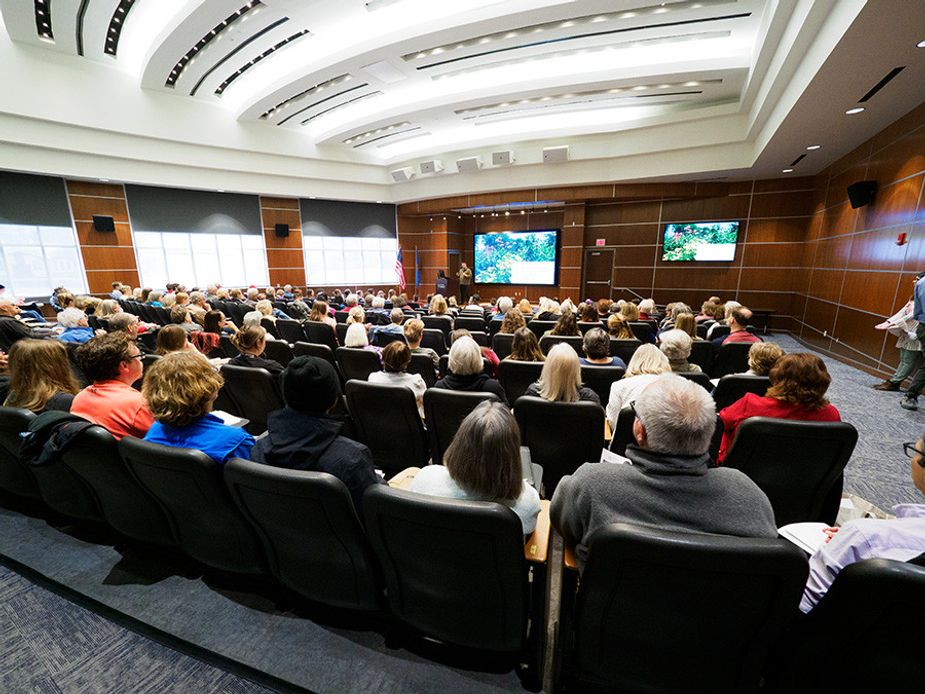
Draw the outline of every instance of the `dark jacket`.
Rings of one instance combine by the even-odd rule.
[[[32,330],[22,322],[11,316],[0,316],[0,349],[7,352],[14,343],[23,338],[33,338]]]
[[[362,496],[367,486],[381,482],[374,471],[372,454],[366,446],[339,435],[343,423],[331,418],[315,416],[288,407],[271,413],[268,417],[268,431],[266,436],[258,440],[251,454],[251,461],[283,468],[329,473],[342,481],[350,492],[355,508],[359,514]]]
[[[601,405],[600,398],[597,393],[588,387],[580,386],[578,390],[579,397],[579,401],[589,401],[599,405]],[[537,397],[542,397],[540,394],[540,387],[539,382],[535,382],[528,387],[525,393],[525,395]]]
[[[436,382],[434,387],[439,388],[458,391],[479,392],[489,392],[495,394],[503,403],[507,404],[505,392],[500,383],[483,372],[471,375],[463,376],[448,372],[444,378]]]
[[[282,365],[274,360],[270,360],[259,357],[250,356],[242,353],[229,360],[229,365],[256,368],[263,368],[275,376],[279,376],[285,368]]]

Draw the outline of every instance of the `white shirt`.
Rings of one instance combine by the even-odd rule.
[[[620,411],[624,406],[635,400],[643,389],[659,377],[659,375],[647,374],[641,374],[614,382],[611,387],[609,399],[606,408],[606,416],[612,427],[614,427]]]
[[[421,418],[424,419],[423,400],[423,396],[427,386],[420,374],[410,374],[405,372],[395,373],[381,371],[371,373],[368,379],[369,383],[374,383],[404,386],[408,388],[414,393]]]

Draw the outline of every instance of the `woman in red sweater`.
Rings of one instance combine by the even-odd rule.
[[[720,411],[719,415],[723,422],[724,430],[717,462],[721,465],[733,443],[738,426],[749,417],[767,417],[811,421],[840,421],[840,413],[824,397],[831,380],[824,363],[819,357],[806,353],[793,353],[781,357],[769,373],[771,386],[764,397],[749,393],[736,402]]]

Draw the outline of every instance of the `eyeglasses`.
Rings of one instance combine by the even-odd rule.
[[[902,444],[904,452],[909,459],[914,459],[917,454],[919,457],[918,464],[923,467],[925,467],[925,454],[916,447],[916,442],[907,442]]]
[[[139,353],[134,355],[130,355],[126,360],[126,361],[134,359],[143,359],[143,354],[139,352]]]

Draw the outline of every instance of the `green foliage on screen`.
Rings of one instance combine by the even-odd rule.
[[[542,232],[507,232],[479,235],[475,236],[475,283],[511,284],[512,267],[521,262],[555,262],[557,231],[544,231]]]
[[[663,243],[662,261],[690,261],[697,260],[698,249],[708,245],[732,245],[730,251],[734,256],[734,245],[737,240],[739,222],[723,222],[721,223],[700,223],[670,224],[666,225]]]

